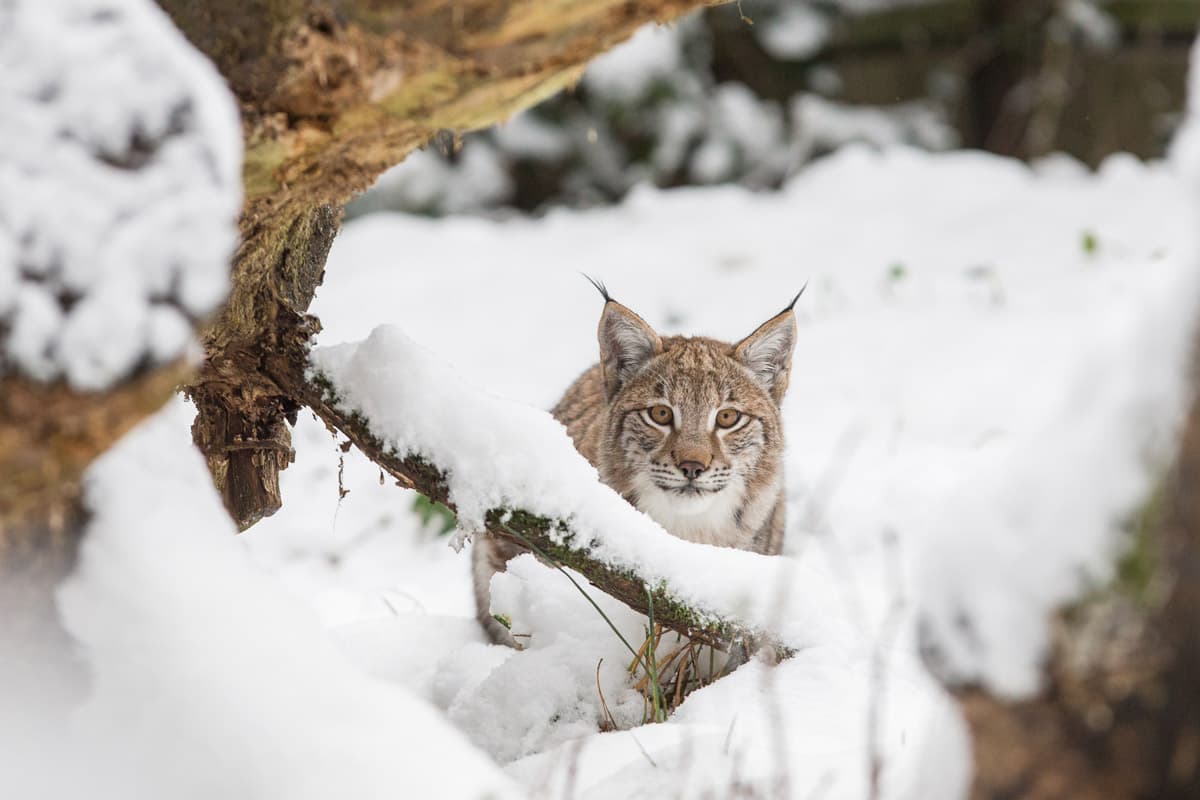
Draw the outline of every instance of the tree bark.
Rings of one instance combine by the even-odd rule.
[[[1166,484],[1158,515],[1148,523],[1136,546],[1140,566],[1101,592],[1062,612],[1055,621],[1052,651],[1047,662],[1045,687],[1037,697],[1015,702],[992,696],[974,686],[957,691],[973,737],[976,774],[971,796],[976,800],[1124,799],[1182,800],[1200,797],[1200,492],[1200,399],[1190,412],[1175,469]]]
[[[321,3],[304,0],[217,0],[202,4],[179,0],[159,0],[188,38],[212,58],[241,102],[246,147],[244,173],[246,197],[241,220],[242,243],[233,266],[233,289],[226,308],[205,331],[206,363],[185,391],[198,406],[194,434],[232,516],[242,529],[279,508],[278,472],[292,459],[286,420],[297,403],[261,369],[264,362],[298,338],[308,338],[319,326],[306,315],[345,202],[440,130],[465,131],[495,123],[576,81],[589,59],[625,38],[644,22],[672,20],[699,4],[694,0],[650,0],[638,4],[615,0],[421,0],[409,4],[351,0]]]

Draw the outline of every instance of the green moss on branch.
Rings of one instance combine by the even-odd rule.
[[[485,532],[528,550],[523,539],[554,561],[581,574],[595,587],[641,613],[648,613],[652,601],[656,621],[665,627],[722,649],[744,640],[773,647],[781,657],[791,653],[769,635],[747,628],[712,611],[691,605],[679,598],[666,581],[649,582],[634,569],[611,564],[596,558],[593,552],[595,543],[583,541],[564,521],[541,516],[522,509],[496,508],[485,513]],[[349,409],[334,384],[326,375],[315,372],[292,389],[331,429],[344,435],[369,458],[394,477],[400,483],[455,511],[443,470],[419,456],[401,453],[372,431],[369,421],[357,411]]]

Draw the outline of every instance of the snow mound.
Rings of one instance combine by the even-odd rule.
[[[167,362],[184,355],[194,323],[214,309],[227,291],[228,261],[236,240],[235,216],[240,204],[241,131],[233,99],[213,67],[192,48],[161,10],[144,0],[13,0],[0,7],[0,139],[6,144],[0,156],[0,331],[0,373],[15,371],[42,382],[64,378],[76,390],[103,390],[143,365]]]
[[[534,638],[530,650],[484,664],[475,640],[446,648],[431,699],[526,786],[574,796],[651,796],[702,763],[708,775],[679,790],[700,794],[736,770],[766,794],[777,776],[768,707],[782,708],[794,796],[863,797],[872,652],[891,637],[881,745],[886,757],[885,798],[954,797],[968,760],[955,718],[918,663],[931,652],[946,679],[978,682],[1009,696],[1036,690],[1052,610],[1112,576],[1113,557],[1128,545],[1122,523],[1145,499],[1166,461],[1187,392],[1186,367],[1197,308],[1196,183],[1177,161],[1145,164],[1115,156],[1095,172],[1061,158],[1032,168],[1011,160],[964,151],[935,155],[893,146],[848,148],[796,174],[778,194],[756,195],[736,188],[635,192],[620,206],[587,212],[555,212],[538,221],[432,220],[380,214],[350,223],[330,254],[331,276],[314,303],[328,341],[367,340],[325,353],[356,392],[382,394],[372,410],[395,422],[396,445],[428,447],[433,460],[480,453],[450,484],[466,504],[519,500],[548,515],[576,512],[571,526],[595,532],[607,557],[668,577],[700,603],[776,629],[803,648],[771,687],[739,672],[693,695],[667,725],[579,737],[580,721],[600,719],[595,673],[610,707],[625,702],[608,669],[622,655],[611,631],[568,647],[570,626],[588,630],[595,615],[562,576],[530,562],[493,581],[493,606]],[[546,409],[597,355],[594,328],[600,302],[576,271],[602,276],[620,299],[661,330],[736,339],[810,281],[800,306],[795,375],[783,411],[787,434],[788,558],[772,560],[673,543],[640,515],[612,517],[592,474],[548,417],[515,401]],[[314,523],[308,505],[289,506],[253,534],[256,546],[284,548],[289,529],[311,529],[321,557],[355,534],[339,527],[408,498],[388,500],[369,466],[342,503],[337,536],[328,535],[337,495],[335,447],[313,423],[313,445],[301,440],[284,495],[328,498]],[[468,569],[431,552],[417,557],[444,581],[432,592],[394,560],[364,581],[365,552],[350,551],[354,570],[304,568],[306,580],[414,593],[443,609],[451,586],[470,597]],[[434,356],[393,329],[371,330],[394,320],[439,351]],[[501,490],[494,498],[471,497],[476,478]],[[403,539],[413,523],[398,513],[390,529]],[[404,242],[404,262],[438,269],[398,269],[396,242]],[[405,387],[386,388],[408,369],[422,377]],[[323,479],[303,475],[304,463],[325,463]],[[525,455],[499,463],[495,446]],[[471,383],[513,399],[481,397]],[[887,622],[898,598],[904,601],[898,622]]]
[[[58,591],[63,624],[76,640],[91,677],[89,694],[69,725],[43,739],[0,722],[5,758],[0,760],[0,778],[16,795],[41,797],[204,798],[393,798],[398,796],[468,798],[518,796],[509,780],[433,708],[404,689],[367,676],[341,654],[310,612],[269,576],[252,567],[187,431],[188,412],[180,403],[141,426],[90,468],[84,494],[92,514],[77,571]],[[21,699],[5,695],[4,708],[21,708]]]

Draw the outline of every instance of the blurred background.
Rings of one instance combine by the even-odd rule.
[[[734,183],[758,190],[772,190],[803,165],[851,141],[880,145],[898,142],[929,150],[973,148],[1033,161],[1062,152],[1093,168],[1112,152],[1128,152],[1144,159],[1161,157],[1182,116],[1189,49],[1200,21],[1200,3],[1190,0],[747,0],[699,11],[673,26],[645,28],[633,39],[592,63],[579,84],[500,126],[458,138],[448,132],[381,178],[376,188],[348,206],[350,217],[384,209],[434,215],[540,213],[553,206],[589,207],[617,202],[639,181],[663,187]]]

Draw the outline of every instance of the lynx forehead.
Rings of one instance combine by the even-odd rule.
[[[693,541],[772,554],[780,553],[784,530],[783,473],[783,435],[779,407],[787,388],[796,329],[792,303],[741,341],[731,344],[704,337],[661,336],[637,314],[611,298],[601,283],[595,284],[605,300],[598,331],[600,362],[582,373],[551,412],[566,428],[577,449],[596,467],[602,480],[675,536]],[[473,561],[478,615],[493,640],[512,644],[509,632],[490,615],[489,580],[518,551],[501,543],[485,539],[477,544]]]

